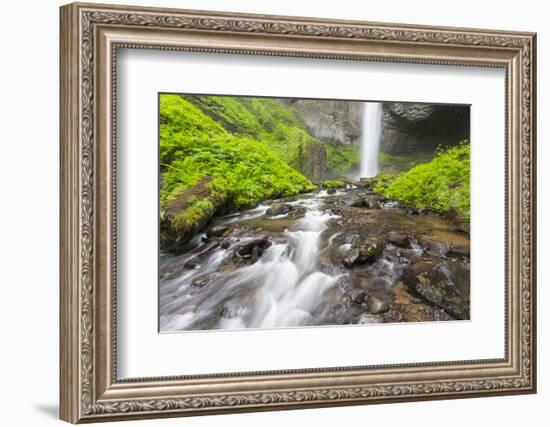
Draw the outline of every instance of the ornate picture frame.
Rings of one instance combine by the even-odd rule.
[[[60,351],[61,419],[72,423],[284,409],[529,393],[536,392],[536,184],[535,180],[536,132],[536,35],[531,33],[360,22],[76,3],[61,7],[61,28],[60,133],[61,137],[60,302]],[[505,357],[500,359],[293,370],[231,374],[223,373],[199,376],[117,379],[116,208],[116,61],[118,48],[165,50],[387,62],[504,68],[506,75],[505,102],[506,106],[505,225]]]

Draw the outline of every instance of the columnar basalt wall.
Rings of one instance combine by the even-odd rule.
[[[469,139],[470,133],[470,110],[464,106],[450,105],[392,103],[384,103],[384,109],[381,142],[380,147],[382,151],[396,155],[410,154],[434,150],[438,146],[448,146],[455,145],[463,139]]]

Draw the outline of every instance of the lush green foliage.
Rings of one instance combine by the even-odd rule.
[[[162,95],[160,99],[160,158],[163,183],[161,194],[161,203],[163,207],[174,199],[183,191],[192,187],[206,176],[213,176],[212,181],[208,185],[209,195],[200,199],[188,202],[186,210],[178,215],[178,222],[193,223],[206,214],[210,214],[220,200],[229,201],[236,207],[248,205],[268,197],[296,194],[314,187],[309,180],[289,166],[267,147],[255,138],[258,134],[231,134],[219,122],[192,103],[177,95]],[[240,115],[243,129],[254,129],[253,116],[244,115]],[[232,108],[223,109],[229,118],[233,112]]]
[[[173,225],[176,229],[185,231],[192,229],[192,227],[204,218],[214,213],[215,207],[212,201],[208,199],[200,199],[202,200],[197,200],[189,204],[187,208],[176,215],[174,219]]]
[[[359,147],[327,144],[319,141],[309,134],[303,123],[291,107],[284,105],[276,99],[245,97],[207,96],[188,96],[184,98],[197,106],[206,114],[221,124],[228,132],[239,135],[249,136],[263,143],[289,165],[302,173],[307,173],[308,169],[307,165],[310,149],[325,150],[327,159],[327,165],[330,172],[335,173],[347,172],[356,168],[359,163]]]
[[[330,172],[337,173],[343,173],[358,169],[360,161],[360,148],[356,145],[338,145],[326,144],[325,147],[327,155],[327,165]]]
[[[393,173],[381,172],[375,177],[371,178],[361,179],[362,182],[366,185],[374,187],[375,191],[382,192],[386,190],[388,186],[400,176],[398,173]]]
[[[439,150],[431,161],[414,167],[408,171],[394,175],[380,174],[375,190],[390,198],[396,199],[419,208],[426,207],[443,212],[457,211],[461,213],[465,219],[469,221],[470,209],[470,145],[466,140],[456,146],[445,150]]]
[[[401,171],[406,171],[417,165],[428,162],[432,159],[434,154],[433,152],[402,155],[393,155],[380,150],[378,158],[380,169],[389,169],[396,172]]]
[[[184,98],[198,107],[206,114],[212,117],[228,131],[233,134],[250,137],[261,142],[276,154],[289,165],[299,171],[303,171],[303,163],[306,157],[307,144],[316,141],[307,131],[302,123],[294,113],[276,100],[259,98],[216,96],[188,96]]]
[[[322,183],[322,187],[326,189],[337,188],[341,188],[345,187],[346,183],[344,181],[338,180],[326,180]]]

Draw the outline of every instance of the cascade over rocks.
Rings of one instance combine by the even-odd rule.
[[[241,243],[235,248],[235,253],[238,257],[255,261],[262,256],[266,248],[268,248],[272,244],[268,237],[265,237],[256,239]]]
[[[276,203],[271,206],[271,207],[267,209],[266,214],[268,216],[274,216],[283,215],[289,213],[293,208],[292,206],[286,203]]]
[[[435,154],[436,145],[454,145],[469,135],[469,109],[451,105],[279,99],[165,94],[160,101],[160,164],[161,168],[159,286],[160,330],[167,331],[288,327],[470,319],[470,288],[469,183],[469,146],[466,142],[428,162]],[[422,162],[424,166],[396,176],[391,174],[407,170]],[[446,214],[439,214],[421,206],[436,207]]]
[[[377,200],[378,196],[363,188],[347,187],[331,195],[325,191],[275,200],[243,212],[216,219],[208,229],[209,241],[202,244],[198,238],[196,248],[178,256],[161,258],[161,330],[174,330],[340,324],[358,324],[469,319],[469,240],[466,234],[454,231],[455,226],[439,215],[429,212],[424,215],[408,216],[405,208],[383,202],[378,209],[353,206],[355,200]],[[434,229],[445,231],[439,236],[432,233]],[[450,236],[448,241],[440,236]]]

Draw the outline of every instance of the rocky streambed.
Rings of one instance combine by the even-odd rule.
[[[256,328],[452,320],[464,320],[470,318],[470,260],[468,231],[434,212],[401,206],[394,201],[384,199],[365,188],[350,186],[344,189],[315,192],[295,197],[264,202],[253,209],[218,218],[205,232],[194,237],[183,255],[160,254],[160,331]]]

